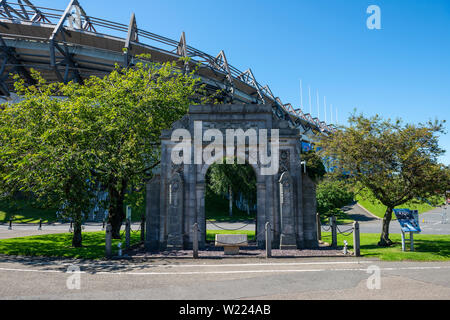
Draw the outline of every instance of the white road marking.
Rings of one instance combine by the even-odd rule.
[[[368,270],[364,268],[335,268],[331,269],[281,269],[259,270],[241,270],[219,271],[207,271],[177,272],[103,272],[97,272],[91,275],[137,275],[141,276],[166,275],[197,275],[220,274],[248,274],[255,273],[253,274],[262,273],[295,273],[318,272],[327,272],[350,271],[354,272],[357,271],[365,272]],[[381,271],[419,270],[431,270],[450,269],[450,266],[431,266],[427,267],[394,267],[380,268]],[[67,272],[58,270],[44,270],[22,269],[4,268],[0,268],[0,271],[21,272],[50,273],[59,273],[63,274]],[[88,272],[80,271],[83,274],[88,274]]]
[[[88,264],[66,263],[57,264],[49,262],[47,263],[34,263],[31,265],[38,266],[45,265],[64,266],[75,265],[81,267],[116,267],[118,268],[149,267],[184,268],[207,267],[229,267],[262,266],[291,266],[314,265],[331,265],[354,264],[372,264],[378,261],[372,261],[368,260],[366,261],[347,261],[325,262],[311,262],[289,263],[252,263],[244,264],[246,263],[238,264],[191,264],[163,265],[141,264]]]

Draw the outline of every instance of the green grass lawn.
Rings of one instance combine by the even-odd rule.
[[[228,199],[215,195],[208,195],[205,199],[205,209],[206,219],[209,220],[219,222],[233,222],[255,220],[256,218],[256,212],[250,212],[249,216],[247,212],[239,210],[234,204],[233,207],[233,214],[230,218],[229,211],[229,203]]]
[[[255,232],[253,231],[249,231],[243,230],[235,231],[215,230],[207,230],[206,239],[206,241],[215,241],[215,238],[216,234],[244,234],[248,235],[248,241],[254,241],[255,239]]]
[[[379,234],[360,234],[361,245],[360,249],[362,257],[371,258],[378,258],[382,260],[393,261],[401,261],[405,260],[420,261],[450,261],[450,235],[422,235],[418,234],[414,235],[415,249],[414,253],[409,251],[409,244],[407,241],[407,252],[401,252],[401,236],[398,234],[391,234],[390,238],[395,244],[388,248],[382,248],[377,246],[380,236]],[[225,231],[207,230],[207,241],[214,241],[216,234],[247,234],[250,241],[255,239],[255,231],[241,231],[231,232]],[[344,247],[344,240],[347,240],[349,250],[353,250],[353,235],[345,236],[338,234],[338,247]],[[327,232],[322,232],[322,241],[331,243],[331,233]]]
[[[83,248],[71,248],[72,234],[68,233],[0,240],[0,254],[24,256],[57,257],[85,259],[99,259],[104,258],[105,252],[105,232],[87,232],[83,234]],[[408,243],[406,252],[401,252],[401,238],[399,234],[392,234],[390,238],[394,243],[393,247],[383,248],[377,246],[379,239],[379,234],[361,234],[361,255],[366,258],[378,258],[382,260],[393,261],[411,260],[412,261],[450,261],[450,235],[415,235],[415,252],[410,252]],[[255,240],[255,231],[237,231],[207,230],[207,241],[215,241],[215,234],[247,234],[250,242]],[[348,236],[338,235],[338,246],[343,248],[343,241],[347,239],[349,249],[353,251],[353,235]],[[132,233],[131,242],[132,245],[140,242],[140,233]],[[326,242],[331,242],[331,234],[323,232],[322,235],[322,240]],[[114,254],[117,254],[117,245],[120,240],[113,240],[113,244]],[[124,235],[121,241],[124,244]]]
[[[355,221],[349,217],[346,213],[344,213],[338,216],[337,217],[336,221],[338,225],[347,224],[351,224]],[[324,225],[326,224],[327,226],[329,223],[329,218],[323,217],[321,215],[321,224]]]
[[[10,218],[13,217],[13,223],[39,223],[39,219],[42,218],[42,223],[54,223],[58,221],[56,213],[57,209],[40,208],[28,200],[23,200],[7,201],[0,201],[0,223],[9,223]],[[142,216],[145,212],[145,204],[138,205],[132,205],[132,221],[137,222],[141,221]],[[125,206],[129,203],[125,202]]]
[[[0,254],[10,255],[27,256],[54,257],[74,258],[83,259],[100,259],[105,257],[105,232],[86,232],[82,234],[83,240],[83,248],[75,248],[71,247],[72,237],[71,233],[47,235],[19,238],[0,240]],[[131,232],[131,245],[136,244],[140,242],[140,232]],[[118,251],[117,246],[120,240],[113,240],[112,244],[113,248],[113,254],[117,254]],[[125,238],[124,234],[121,241],[122,243],[122,248],[124,248]]]
[[[378,258],[382,260],[393,261],[401,261],[405,260],[420,261],[446,261],[450,260],[450,235],[427,235],[415,234],[414,236],[415,252],[409,252],[409,242],[406,243],[407,251],[403,252],[401,250],[401,234],[391,234],[390,238],[394,243],[394,245],[388,248],[383,248],[376,246],[381,236],[378,234],[360,234],[360,240],[361,244],[360,247],[361,255],[367,258]],[[353,235],[345,236],[338,234],[338,246],[343,247],[344,245],[343,241],[347,240],[349,249],[353,251]],[[331,233],[327,232],[322,232],[322,240],[331,244]]]
[[[383,218],[385,214],[387,207],[382,204],[378,201],[373,199],[370,195],[366,194],[357,194],[356,199],[360,205],[361,205],[370,212],[378,217]],[[407,208],[413,210],[418,210],[420,214],[427,212],[435,208],[433,206],[425,202],[418,203],[411,201],[396,208]],[[396,219],[395,215],[393,215],[393,219]],[[442,203],[445,201],[442,199]]]
[[[44,223],[49,223],[56,222],[57,219],[56,214],[57,209],[49,209],[39,208],[31,203],[30,201],[21,200],[17,200],[13,202],[5,201],[0,201],[0,223],[8,223],[11,217],[14,217],[14,223],[38,223],[40,218],[42,218]]]

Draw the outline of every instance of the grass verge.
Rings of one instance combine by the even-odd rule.
[[[384,217],[387,207],[377,200],[373,198],[370,194],[366,192],[367,193],[356,195],[356,201],[361,205],[367,210],[373,214],[380,218]],[[403,208],[407,208],[413,210],[418,210],[420,214],[427,212],[435,208],[435,207],[425,202],[410,201],[410,202],[404,204],[396,208],[400,209]],[[392,219],[396,220],[395,214]],[[442,203],[444,201],[442,198]]]
[[[234,231],[216,230],[207,230],[206,239],[206,241],[215,241],[215,238],[216,234],[246,234],[248,237],[248,241],[254,241],[255,239],[255,232],[253,231],[239,230],[241,231]]]
[[[72,234],[68,233],[0,240],[0,254],[24,256],[55,257],[86,259],[99,259],[104,258],[105,250],[105,232],[87,232],[83,234],[83,248],[71,248]],[[361,234],[361,255],[366,258],[377,258],[388,261],[450,261],[450,235],[422,235],[418,234],[414,236],[415,246],[415,252],[409,252],[409,245],[407,245],[408,251],[404,252],[401,251],[401,238],[399,234],[391,234],[391,240],[394,241],[394,245],[388,248],[382,248],[377,246],[379,239],[379,234]],[[215,241],[215,234],[247,234],[250,242],[255,240],[255,231],[237,231],[207,230],[207,241]],[[343,241],[347,240],[349,249],[353,251],[353,235],[345,236],[338,234],[338,246],[343,248]],[[140,240],[140,235],[138,232],[131,235],[131,244],[137,244]],[[331,234],[323,232],[322,235],[322,241],[331,242]],[[113,248],[115,255],[117,252],[117,245],[120,240],[113,240]],[[124,243],[124,236],[121,241]]]
[[[386,248],[379,247],[377,244],[380,238],[380,234],[360,234],[360,247],[361,255],[367,258],[377,258],[388,261],[450,261],[450,235],[428,235],[414,234],[414,243],[415,251],[413,252],[409,251],[409,242],[406,243],[407,252],[401,252],[401,234],[391,234],[390,239],[394,242],[393,246]],[[348,248],[353,251],[353,235],[345,236],[339,234],[337,239],[339,248],[344,246],[344,240],[348,241]],[[331,232],[322,232],[322,240],[329,243],[331,242]]]
[[[105,232],[86,232],[82,234],[83,240],[83,248],[74,248],[71,246],[72,240],[72,234],[70,233],[47,235],[28,237],[0,240],[0,254],[10,255],[25,256],[54,257],[85,259],[100,259],[105,257]],[[140,242],[140,232],[131,232],[131,246]],[[118,251],[117,246],[120,241],[124,249],[125,235],[123,235],[121,240],[113,240],[113,254],[117,254]]]

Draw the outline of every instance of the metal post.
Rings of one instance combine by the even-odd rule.
[[[193,257],[194,259],[198,259],[199,255],[199,249],[198,236],[199,226],[198,228],[198,223],[195,223],[193,226]]]
[[[321,235],[321,226],[320,215],[318,212],[316,215],[317,233],[318,241],[321,241],[322,240]]]
[[[353,228],[353,241],[354,253],[356,257],[359,257],[360,255],[360,232],[359,223],[356,221],[354,221]]]
[[[126,221],[126,244],[125,242],[126,249],[129,249],[130,245],[130,239],[131,233],[130,235],[131,227],[131,222],[128,218]]]
[[[267,222],[265,225],[266,244],[266,258],[271,258],[272,256],[271,251],[272,247],[271,232],[271,227],[270,222]]]
[[[405,234],[402,230],[401,238],[402,242],[402,250],[404,253],[405,249]]]
[[[415,233],[411,232],[410,233],[410,246],[411,252],[414,252],[414,243],[413,234]]]
[[[338,247],[337,246],[337,231],[336,218],[337,217],[333,216],[330,218],[330,222],[332,234],[332,242],[331,246],[334,248]]]
[[[42,230],[42,218],[40,218],[39,221],[39,225],[38,230]]]
[[[12,218],[10,218],[9,221],[9,226],[8,230],[12,230]]]
[[[73,221],[71,220],[70,222],[69,233],[72,233],[73,231]]]
[[[102,227],[102,231],[106,230],[105,229],[105,224],[106,222],[104,218],[103,220]]]
[[[108,224],[106,228],[105,245],[105,254],[107,258],[111,258],[112,254],[112,228],[111,224]]]
[[[145,240],[145,224],[146,220],[145,215],[142,215],[141,222],[141,232],[140,239],[143,244]]]

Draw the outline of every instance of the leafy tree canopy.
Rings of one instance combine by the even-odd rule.
[[[363,115],[353,114],[350,118],[348,127],[340,128],[331,135],[323,137],[319,144],[321,155],[329,159],[328,166],[334,168],[334,174],[346,177],[349,182],[357,183],[370,190],[377,199],[387,207],[387,211],[383,220],[383,228],[379,245],[386,246],[392,243],[389,239],[389,226],[394,208],[416,197],[425,198],[437,193],[442,193],[446,184],[443,165],[439,164],[438,159],[444,152],[438,145],[439,134],[443,133],[443,122],[436,121],[423,124],[404,124],[401,120],[394,121],[382,119],[379,115],[368,118]]]
[[[178,69],[175,62],[161,64],[151,63],[143,58],[134,67],[123,69],[119,67],[103,78],[91,77],[81,84],[71,82],[67,84],[49,84],[36,72],[32,72],[37,84],[27,87],[22,79],[16,78],[16,92],[24,99],[16,105],[5,105],[0,114],[0,155],[1,185],[5,191],[19,189],[33,192],[54,200],[77,217],[90,206],[91,192],[100,185],[109,192],[109,221],[113,227],[113,238],[119,238],[120,227],[125,217],[123,203],[127,190],[141,186],[159,161],[161,131],[170,128],[171,124],[186,114],[189,105],[199,101],[204,92],[199,78],[194,78],[193,73],[186,74]]]

